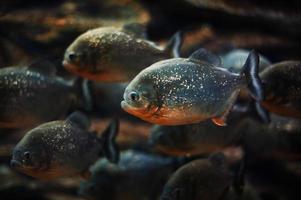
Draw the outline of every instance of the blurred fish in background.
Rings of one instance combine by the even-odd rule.
[[[301,139],[300,105],[301,11],[301,2],[296,0],[279,1],[253,0],[164,0],[110,0],[106,1],[96,0],[77,1],[71,0],[52,1],[48,0],[1,0],[0,5],[0,199],[71,200],[97,199],[116,200],[156,200],[202,199],[233,200],[291,200],[300,199],[301,178]],[[193,97],[196,103],[193,109],[183,109],[187,102],[181,99],[169,117],[184,120],[179,123],[157,125],[164,115],[156,114],[155,125],[133,116],[138,112],[125,112],[120,105],[124,99],[134,101],[137,106],[145,102],[146,90],[153,94],[148,101],[157,103],[160,109],[175,102],[174,98],[169,101],[161,101],[169,92],[179,90],[181,86],[175,79],[186,74],[186,80],[202,94],[198,97],[192,89],[187,96],[188,90],[183,87],[182,94],[186,97]],[[157,74],[159,79],[170,81],[172,88],[165,88],[159,80],[150,79],[142,84],[132,84],[134,77],[146,68],[156,63],[170,63],[171,58],[178,71]],[[222,73],[212,79],[192,80],[196,73],[187,73],[191,61],[199,71],[204,62],[208,65],[203,75],[207,76],[215,68]],[[239,76],[243,79],[252,77],[242,88],[224,92],[235,84],[220,90],[212,90],[216,82],[230,83]],[[203,121],[182,119],[193,114],[211,114]],[[153,106],[144,106],[144,119],[149,119]],[[140,91],[141,86],[156,84],[156,90],[148,87],[138,95],[131,90]],[[200,84],[209,80],[213,82],[202,89]],[[227,105],[215,103],[211,99],[219,99]],[[230,94],[231,98],[219,98],[224,93]],[[209,108],[215,108],[215,112],[208,112]],[[204,104],[200,113],[197,108]],[[206,97],[212,101],[201,101]],[[227,75],[233,78],[223,79]]]

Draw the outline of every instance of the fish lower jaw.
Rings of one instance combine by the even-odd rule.
[[[146,108],[137,108],[133,106],[132,106],[124,100],[121,103],[121,105],[122,109],[130,114],[139,118],[143,120],[148,121],[147,119],[151,117],[154,114],[149,112],[148,112]]]

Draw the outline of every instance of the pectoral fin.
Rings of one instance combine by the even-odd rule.
[[[210,119],[214,122],[213,123],[219,126],[226,126],[227,124],[226,123],[226,119],[222,117],[220,118],[214,118]]]

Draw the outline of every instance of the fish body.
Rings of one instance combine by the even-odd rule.
[[[80,188],[79,193],[85,197],[92,199],[101,199],[99,198],[114,200],[139,200],[143,199],[148,200],[158,199],[162,189],[169,176],[174,172],[181,162],[178,162],[179,159],[168,157],[164,157],[145,153],[133,150],[128,150],[121,153],[119,162],[116,166],[103,159],[101,159],[91,167],[92,178],[86,182],[82,182]]]
[[[301,61],[284,61],[279,63],[272,65],[260,73],[260,76],[263,82],[265,96],[264,100],[262,104],[265,108],[271,112],[281,115],[293,117],[301,118],[301,79],[300,75],[301,71]]]
[[[189,58],[177,58],[160,61],[143,70],[130,82],[125,91],[124,96],[124,100],[121,104],[122,108],[129,113],[151,123],[166,125],[177,125],[197,123],[211,118],[217,125],[225,125],[225,118],[235,101],[240,90],[248,84],[252,87],[250,90],[255,98],[262,99],[261,83],[256,74],[258,63],[258,57],[256,53],[251,53],[246,62],[243,74],[234,74],[220,67],[220,59],[205,50],[202,49],[192,54]]]
[[[50,73],[42,71],[43,69],[37,69],[29,67],[10,67],[6,68],[0,69],[0,93],[1,97],[0,102],[0,128],[14,128],[31,127],[37,124],[57,119],[65,116],[70,109],[79,108],[83,98],[81,91],[80,85],[78,81],[67,81]]]
[[[253,119],[252,115],[254,107],[248,106],[250,105],[244,106],[235,105],[227,118],[227,126],[217,126],[209,121],[205,121],[194,124],[171,126],[154,125],[150,131],[149,144],[155,149],[161,153],[174,156],[209,155],[213,152],[221,151],[227,148],[235,147],[241,145],[241,141],[246,131],[240,131],[244,129],[242,125],[246,120]],[[260,127],[262,125],[258,123]]]
[[[223,67],[234,73],[240,73],[245,62],[250,52],[250,51],[242,49],[235,49],[221,56],[223,64]],[[271,63],[267,58],[262,55],[259,54],[259,72],[263,71],[266,68],[271,65]]]
[[[278,160],[294,160],[299,159],[301,137],[299,136],[301,131],[301,125],[300,120],[296,119],[273,115],[272,114],[270,124],[264,124],[254,121],[253,119],[240,117],[243,119],[232,118],[228,125],[223,127],[217,126],[207,121],[196,124],[183,125],[177,126],[163,126],[155,125],[151,131],[149,141],[153,148],[162,153],[173,156],[196,155],[208,155],[213,152],[220,151],[233,147],[242,146],[252,160],[271,158]]]
[[[73,73],[88,79],[105,82],[125,82],[130,80],[144,68],[160,60],[166,59],[172,56],[172,45],[175,48],[179,48],[180,44],[180,36],[176,35],[171,41],[169,45],[165,48],[160,47],[149,41],[143,36],[144,32],[140,26],[136,24],[137,25],[126,25],[122,28],[110,27],[103,27],[91,30],[79,36],[66,50],[63,63],[66,69]]]
[[[114,139],[117,133],[116,126],[117,126],[116,122],[112,123],[105,132],[103,138],[98,138],[96,134],[88,130],[90,124],[88,119],[83,114],[76,112],[69,116],[66,120],[54,121],[43,124],[29,131],[25,135],[13,150],[13,154],[11,162],[12,167],[21,172],[33,177],[44,180],[50,180],[62,177],[66,177],[78,175],[85,173],[88,169],[99,157],[103,151],[105,156],[112,161],[116,161],[118,154],[114,143]]]
[[[216,153],[207,159],[201,159],[195,160],[184,165],[177,170],[170,178],[164,187],[160,200],[200,200],[198,199],[207,200],[217,200],[222,199],[227,192],[231,184],[231,177],[224,160],[224,155],[220,153]]]
[[[177,156],[198,155],[208,155],[213,152],[222,150],[226,148],[233,147],[239,144],[239,142],[242,136],[241,132],[238,132],[235,124],[229,124],[226,126],[217,126],[209,121],[205,121],[197,124],[182,125],[174,126],[164,126],[156,125],[152,128],[150,137],[149,141],[156,150],[162,153],[169,155]]]

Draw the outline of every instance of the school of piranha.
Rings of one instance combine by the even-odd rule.
[[[94,200],[288,200],[300,199],[295,195],[300,193],[301,183],[301,60],[284,60],[280,62],[271,62],[268,57],[255,49],[229,48],[220,55],[200,45],[190,56],[183,56],[181,50],[185,42],[185,31],[177,30],[164,45],[148,39],[145,24],[133,22],[121,25],[96,27],[80,34],[65,50],[60,61],[68,76],[62,76],[57,72],[57,68],[50,60],[38,59],[27,65],[0,67],[0,129],[9,132],[15,129],[22,133],[22,138],[11,148],[10,169],[27,178],[47,183],[66,178],[75,177],[79,184],[76,193],[78,197]],[[124,120],[151,125],[145,142],[132,141],[124,146],[118,142],[121,127]],[[96,128],[94,116],[101,110],[109,112],[110,120],[105,121],[106,127]]]

